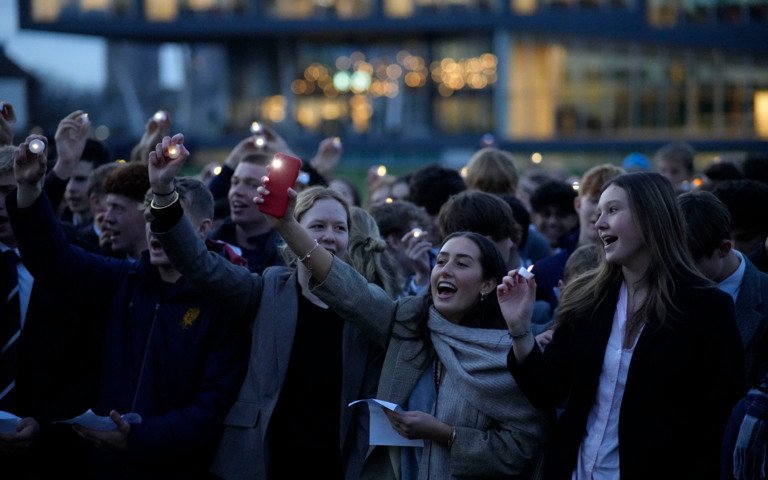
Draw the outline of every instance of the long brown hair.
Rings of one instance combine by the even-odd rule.
[[[628,338],[633,338],[644,322],[654,322],[658,328],[665,325],[678,310],[672,302],[676,280],[684,279],[687,283],[699,286],[712,284],[698,272],[686,246],[685,223],[671,183],[658,173],[636,172],[621,175],[611,180],[603,188],[603,192],[610,184],[623,189],[626,193],[632,217],[642,235],[642,241],[650,256],[650,262],[643,278],[649,287],[646,300],[634,316],[637,320],[628,324]],[[563,291],[557,314],[557,324],[561,325],[568,321],[589,317],[597,305],[606,299],[606,295],[623,281],[622,266],[605,262],[604,249],[600,248],[600,266],[576,277],[570,281]]]

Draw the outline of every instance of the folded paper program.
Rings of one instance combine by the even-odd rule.
[[[90,408],[87,411],[80,415],[73,418],[54,422],[55,423],[63,423],[76,424],[89,429],[103,431],[116,429],[117,425],[112,420],[109,416],[97,416]],[[136,413],[128,413],[121,416],[128,423],[132,423],[136,424],[141,423],[142,419],[140,415]]]
[[[401,413],[403,412],[402,408],[396,404],[378,399],[364,399],[351,402],[348,406],[352,406],[359,403],[364,403],[368,405],[369,409],[369,445],[404,446],[421,447],[425,446],[422,439],[407,439],[396,432],[390,423],[382,408]]]
[[[14,434],[21,418],[9,412],[4,411],[0,411],[0,434]]]

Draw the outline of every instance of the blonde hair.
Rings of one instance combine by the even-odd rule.
[[[312,186],[301,191],[298,195],[294,212],[295,218],[300,222],[303,216],[320,200],[327,199],[334,200],[342,205],[346,213],[347,227],[351,228],[352,225],[349,206],[345,199],[338,191],[322,186]],[[290,248],[283,244],[281,247],[281,251],[285,264],[289,265],[295,262],[297,258]]]
[[[386,250],[387,246],[386,242],[381,236],[377,225],[373,217],[364,209],[353,205],[350,209],[352,220],[350,231],[348,248],[349,252],[349,263],[370,282],[378,285],[387,292],[390,297],[394,299],[401,293],[391,258]]]
[[[468,188],[498,195],[503,194],[516,195],[519,180],[519,174],[514,164],[512,155],[508,152],[491,147],[487,147],[476,152],[468,162],[465,180]]]

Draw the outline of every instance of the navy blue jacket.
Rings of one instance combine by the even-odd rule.
[[[128,454],[116,456],[99,452],[96,456],[96,477],[113,478],[204,478],[221,436],[223,419],[234,401],[244,376],[248,353],[248,324],[243,318],[225,311],[202,292],[193,288],[182,278],[174,284],[161,281],[156,268],[150,266],[147,251],[139,262],[103,257],[69,245],[45,194],[27,209],[17,209],[15,194],[8,197],[8,209],[22,256],[33,277],[57,282],[70,296],[78,309],[89,312],[96,323],[104,325],[102,373],[97,403],[92,409],[98,414],[107,415],[112,408],[122,413],[137,412],[143,417],[143,422],[132,426],[128,439]]]

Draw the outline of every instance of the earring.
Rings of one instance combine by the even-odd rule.
[[[487,294],[488,293],[482,293],[481,291],[480,296],[480,301],[482,302],[484,301]]]

